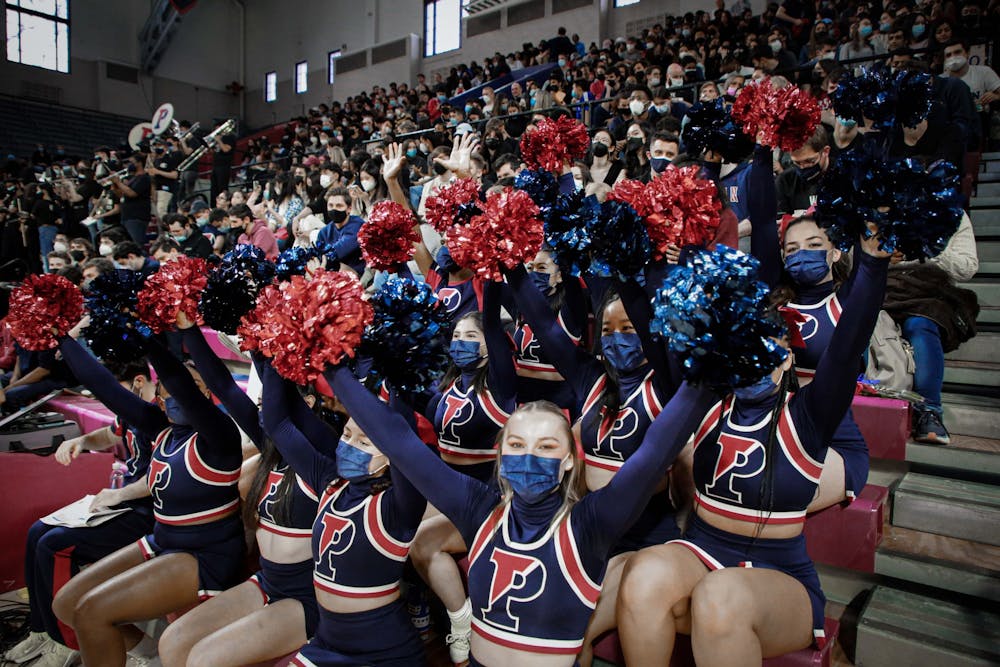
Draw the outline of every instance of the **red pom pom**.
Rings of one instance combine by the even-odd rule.
[[[83,296],[77,287],[64,277],[53,274],[40,275],[29,275],[22,284],[11,292],[7,319],[12,335],[23,348],[36,351],[56,348],[57,338],[64,335],[78,323],[83,315]]]
[[[337,364],[345,357],[353,357],[365,328],[373,319],[373,309],[363,297],[363,290],[358,279],[352,275],[318,269],[310,280],[303,276],[293,276],[290,281],[270,286],[259,294],[256,308],[245,316],[237,333],[242,337],[241,347],[245,350],[256,350],[273,359],[274,368],[284,377],[298,384],[313,382],[328,366]]]
[[[719,226],[721,205],[714,182],[698,177],[698,167],[691,166],[683,168],[669,168],[646,184],[626,179],[617,183],[609,194],[607,198],[628,203],[644,219],[653,248],[653,259],[662,259],[669,245],[683,246],[688,245],[706,246],[714,240]]]
[[[413,247],[420,239],[414,227],[418,222],[410,209],[392,201],[382,201],[373,205],[367,220],[357,234],[363,258],[366,264],[375,270],[388,270],[408,261],[412,255]]]
[[[434,194],[429,196],[425,203],[425,220],[437,231],[443,234],[455,224],[458,211],[461,206],[477,202],[479,197],[479,184],[472,178],[457,180],[439,190]]]
[[[733,120],[742,125],[745,133],[758,139],[759,143],[789,152],[799,149],[811,137],[820,121],[821,110],[818,102],[812,96],[795,86],[789,85],[776,90],[769,79],[754,85],[744,87],[733,104],[731,113]]]
[[[590,138],[585,127],[581,122],[561,115],[557,120],[544,119],[539,122],[534,130],[527,132],[522,136],[520,145],[523,160],[530,170],[543,169],[560,176],[564,165],[585,156],[590,145]]]
[[[483,213],[473,218],[469,225],[455,227],[449,232],[447,244],[453,258],[458,265],[472,269],[483,280],[502,281],[502,268],[512,268],[534,258],[543,243],[543,225],[538,208],[526,192],[506,187],[502,192],[490,194],[483,206]]]
[[[151,328],[155,334],[175,329],[178,313],[183,312],[190,321],[199,322],[198,302],[201,294],[207,283],[207,265],[204,259],[181,256],[174,260],[164,263],[159,270],[148,278],[143,288],[137,295],[137,309],[139,318]]]

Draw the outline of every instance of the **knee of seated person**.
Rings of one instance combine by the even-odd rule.
[[[35,521],[29,529],[26,542],[28,546],[35,545],[37,547],[41,542],[44,536],[53,529],[53,527],[40,521]]]
[[[186,652],[190,648],[185,640],[183,631],[175,621],[165,628],[158,641],[157,648],[160,661],[167,667],[184,667],[187,657]]]
[[[107,596],[96,593],[92,590],[84,594],[78,599],[72,612],[74,620],[77,626],[86,623],[101,623],[107,620],[105,617],[108,610]]]
[[[67,587],[63,587],[55,595],[52,602],[52,611],[61,623],[74,627],[75,602],[67,593]],[[72,590],[71,586],[68,590]]]
[[[188,654],[186,662],[183,663],[184,667],[213,667],[217,664],[219,656],[213,655],[212,650],[214,643],[203,639],[193,646]]]
[[[908,339],[916,335],[939,335],[938,325],[930,319],[920,316],[911,316],[904,321],[902,329],[904,334]]]
[[[691,605],[692,628],[701,634],[724,636],[731,632],[741,621],[750,618],[747,607],[751,602],[748,590],[741,583],[735,569],[723,569],[708,573],[692,592]]]
[[[654,550],[645,550],[634,554],[626,563],[619,588],[618,604],[627,610],[643,609],[670,608],[676,601],[680,594],[675,577],[671,576],[669,562]]]

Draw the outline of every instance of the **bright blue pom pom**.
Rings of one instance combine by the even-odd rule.
[[[780,318],[768,308],[769,290],[765,284],[757,280],[758,261],[753,257],[721,245],[714,251],[700,249],[687,254],[686,263],[673,269],[653,299],[654,316],[650,329],[664,338],[670,350],[680,362],[683,375],[689,381],[722,390],[750,385],[771,371],[786,359],[787,351],[771,339],[783,336],[786,330]]]
[[[598,225],[601,212],[601,205],[595,196],[585,196],[583,189],[572,193],[560,194],[551,208],[545,222],[545,244],[553,253],[561,271],[567,275],[578,275],[590,268],[591,231]]]
[[[651,243],[644,221],[632,207],[622,201],[607,201],[601,204],[600,215],[590,221],[589,234],[591,241],[592,270],[601,275],[607,276],[616,275],[627,278],[638,274],[651,259]]]
[[[388,381],[394,390],[407,393],[420,392],[432,386],[444,372],[450,361],[449,353],[451,318],[430,287],[424,283],[394,276],[389,278],[370,300],[375,314],[373,323],[366,328],[360,351],[361,356],[371,358],[370,378]]]
[[[315,249],[295,246],[284,251],[279,255],[276,265],[276,274],[277,280],[282,282],[290,280],[294,275],[304,275],[309,261],[317,256]]]
[[[153,334],[150,328],[137,317],[137,294],[144,287],[146,276],[138,272],[122,269],[100,275],[93,280],[86,292],[85,304],[90,316],[90,323],[83,333],[92,351],[104,360],[127,363],[141,358],[145,353],[148,341]]]

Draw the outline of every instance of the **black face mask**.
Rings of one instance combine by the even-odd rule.
[[[617,111],[618,115],[622,116],[626,116],[630,114],[630,109],[626,108],[621,108],[617,109]]]
[[[86,255],[84,251],[80,250],[71,250],[69,253],[73,260],[78,263],[84,261]]]
[[[485,147],[491,150],[495,150],[499,148],[501,143],[500,139],[496,137],[490,137],[484,140]]]
[[[336,224],[341,224],[346,220],[348,216],[348,211],[336,210],[331,209],[327,211],[326,216],[327,221]]]
[[[449,170],[444,166],[438,163],[433,163],[433,169],[434,173],[438,175],[443,175]]]
[[[626,150],[630,152],[636,152],[642,147],[643,143],[643,139],[636,137],[632,137],[627,140]]]
[[[602,142],[595,142],[592,147],[593,155],[596,157],[606,157],[609,153],[609,149],[607,145]]]

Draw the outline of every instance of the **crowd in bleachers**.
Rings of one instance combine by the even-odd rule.
[[[217,139],[210,189],[199,190],[196,168],[178,169],[194,142],[174,135],[156,139],[134,151],[100,146],[87,156],[50,155],[43,146],[34,155],[9,159],[5,167],[0,250],[0,279],[16,281],[26,273],[56,272],[84,288],[99,275],[123,268],[150,275],[179,254],[216,261],[239,244],[257,245],[271,261],[287,248],[321,246],[372,291],[387,277],[364,264],[357,237],[374,204],[391,199],[409,205],[423,223],[428,198],[456,179],[474,178],[484,190],[511,185],[524,166],[519,140],[545,118],[568,116],[584,122],[592,140],[585,159],[568,165],[564,186],[603,199],[624,178],[647,182],[674,166],[696,165],[717,184],[724,211],[716,242],[751,249],[751,199],[762,172],[769,190],[774,179],[775,214],[795,217],[800,230],[819,229],[809,218],[821,178],[839,154],[861,145],[868,127],[835,115],[829,97],[845,74],[867,67],[932,73],[933,103],[930,115],[915,127],[898,127],[890,154],[933,162],[944,158],[965,172],[977,152],[1000,143],[1000,79],[988,61],[1000,33],[1000,1],[870,3],[786,0],[755,16],[747,3],[673,17],[636,35],[590,43],[562,29],[553,37],[406,83],[382,84],[343,100],[324,103],[284,125],[282,133],[262,132],[243,142],[228,134]],[[723,162],[716,154],[693,154],[682,139],[692,106],[721,99],[730,105],[744,88],[768,78],[775,87],[799,86],[820,101],[823,123],[802,147],[788,153],[759,147],[738,163]],[[917,360],[911,387],[924,398],[916,412],[915,437],[925,442],[948,444],[941,404],[944,350],[956,340],[944,320],[955,315],[938,302],[931,311],[898,320]],[[6,337],[0,360],[6,373],[0,400],[9,411],[55,388],[76,386],[82,379],[54,352],[28,353]],[[451,288],[449,307],[456,316],[485,309],[481,283],[472,294],[472,272],[451,260],[446,241],[429,224],[420,225],[422,241],[410,264],[411,273],[440,291]],[[968,217],[944,252],[932,261],[946,290],[974,275],[979,265]],[[781,256],[822,250],[820,280],[830,272],[840,285],[840,253],[799,235],[793,244],[786,236],[782,226]],[[544,251],[527,267],[545,294],[552,295],[564,278]],[[842,452],[846,481],[830,498],[851,497],[851,458]],[[518,72],[544,63],[553,66],[538,77],[518,80]],[[600,339],[581,316],[573,337]],[[167,343],[177,355],[191,336],[177,332]],[[914,265],[897,253],[888,275]],[[794,279],[809,273],[784,261],[784,270]],[[430,543],[430,555],[447,550],[443,543]],[[509,75],[515,81],[491,87],[490,83]],[[811,298],[805,289],[790,301]],[[469,638],[454,634],[467,651]]]

